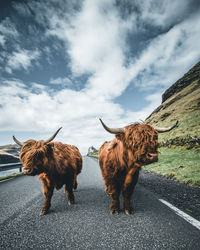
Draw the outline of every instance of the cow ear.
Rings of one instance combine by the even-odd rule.
[[[123,140],[124,136],[124,134],[123,133],[119,133],[114,136],[119,140]]]

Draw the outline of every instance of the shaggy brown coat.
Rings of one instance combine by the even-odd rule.
[[[82,166],[82,157],[77,147],[65,144],[58,142],[51,142],[46,144],[42,141],[29,140],[24,143],[20,153],[20,159],[24,167],[24,173],[28,175],[39,175],[39,179],[42,181],[43,191],[45,199],[41,212],[41,216],[47,213],[51,205],[51,199],[53,194],[54,188],[59,189],[64,185],[68,200],[68,204],[70,205],[74,203],[74,199],[73,188],[76,189],[77,187],[77,175],[81,172]]]
[[[120,192],[122,191],[123,198],[123,202],[124,210],[126,214],[130,214],[132,212],[133,208],[130,200],[133,192],[138,180],[140,167],[144,165],[149,164],[158,160],[158,134],[156,130],[149,125],[144,123],[142,124],[133,124],[125,127],[124,133],[116,134],[116,138],[110,142],[106,142],[100,147],[99,152],[99,162],[106,189],[107,194],[112,197],[111,206],[110,204],[111,213],[119,214],[120,203],[119,200]]]

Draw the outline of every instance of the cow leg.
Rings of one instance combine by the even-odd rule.
[[[42,180],[43,191],[44,197],[45,195],[45,199],[40,215],[44,215],[48,212],[51,205],[51,199],[53,194],[54,186],[50,185],[50,187],[45,180]]]
[[[139,174],[139,169],[137,168],[132,168],[128,173],[125,179],[125,181],[123,187],[122,193],[123,197],[123,201],[124,211],[127,215],[131,214],[133,211],[133,207],[131,201],[131,197],[132,195],[138,180]]]
[[[118,215],[119,213],[120,207],[120,203],[119,199],[121,188],[120,184],[112,181],[113,182],[109,182],[109,185],[105,185],[107,186],[107,191],[106,189],[107,194],[111,196],[112,200],[110,206],[110,212],[111,214],[115,214]]]
[[[68,184],[65,185],[65,191],[67,195],[68,203],[69,207],[70,205],[75,203],[75,200],[73,190],[73,184],[71,183],[70,185]]]
[[[77,175],[74,176],[73,189],[76,190],[78,185],[77,180]]]

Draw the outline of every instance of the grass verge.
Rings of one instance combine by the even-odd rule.
[[[161,148],[159,149],[160,153],[158,162],[148,165],[142,168],[145,170],[151,171],[171,178],[182,183],[187,184],[193,186],[200,187],[200,150],[193,149],[189,150],[185,150],[180,147],[179,147],[171,149],[169,148]]]
[[[3,176],[0,176],[0,181],[1,181],[15,177],[21,176],[24,175],[23,172],[19,172],[21,173],[15,173]]]

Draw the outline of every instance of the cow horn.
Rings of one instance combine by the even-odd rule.
[[[176,122],[173,126],[166,128],[154,128],[158,133],[162,133],[167,132],[171,130],[177,126],[178,125],[178,121],[176,121]]]
[[[123,128],[110,128],[105,125],[103,121],[99,118],[99,119],[105,130],[106,130],[110,133],[114,134],[125,133],[125,129]]]
[[[23,146],[23,143],[19,141],[14,137],[16,136],[13,136],[13,140],[16,141],[14,142],[20,146]]]
[[[62,127],[61,127],[52,135],[54,136],[52,136],[48,139],[44,141],[44,144],[46,144],[52,141],[56,136]]]

